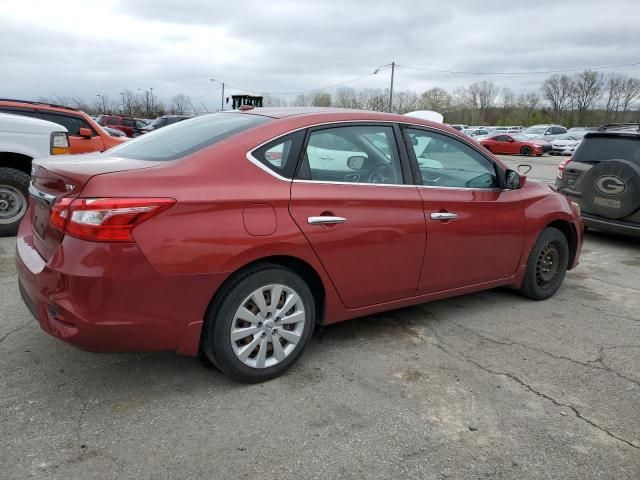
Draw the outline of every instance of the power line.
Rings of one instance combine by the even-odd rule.
[[[439,69],[428,67],[401,65],[396,65],[396,67],[439,73],[476,75],[521,75],[544,74],[565,73],[576,72],[586,70],[597,70],[619,68],[623,67],[636,66],[640,65],[640,62],[636,62],[630,63],[602,66],[588,67],[578,67],[570,69],[537,71],[525,71],[503,72],[489,72],[467,71],[460,71]]]
[[[346,81],[321,87],[306,90],[285,92],[266,92],[250,89],[242,88],[225,82],[227,86],[242,91],[252,93],[259,93],[265,95],[285,95],[302,94],[320,91],[341,86],[349,84],[357,81],[374,75],[374,73],[370,73]],[[382,67],[379,71],[383,71]]]
[[[461,71],[441,69],[426,67],[395,64],[395,68],[402,68],[439,73],[455,74],[478,75],[523,75],[544,74],[565,73],[576,72],[586,70],[596,70],[620,68],[640,65],[640,62],[629,63],[603,66],[582,67],[578,67],[570,69],[555,70],[533,71],[495,72]],[[240,91],[257,94],[268,95],[290,95],[312,93],[346,85],[372,76],[391,67],[391,63],[377,68],[374,72],[359,76],[343,82],[305,90],[282,92],[266,92],[253,89],[244,88],[225,82],[227,86]],[[218,90],[214,90],[195,99],[201,98],[217,91]]]

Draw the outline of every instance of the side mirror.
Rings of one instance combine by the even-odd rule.
[[[550,131],[546,131],[544,134],[546,137],[546,135],[550,135],[552,133]]]
[[[92,137],[92,133],[91,129],[83,127],[79,129],[79,136],[83,137],[84,138],[90,138]]]
[[[358,170],[358,171],[363,169],[366,159],[366,157],[362,156],[353,156],[348,158],[347,163],[348,168],[352,169],[353,170]]]
[[[522,176],[522,178],[518,172],[511,170],[507,170],[505,174],[506,188],[510,190],[515,190],[520,188],[524,185],[524,181],[527,177]]]

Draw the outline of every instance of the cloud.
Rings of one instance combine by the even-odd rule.
[[[596,1],[553,1],[519,2],[495,0],[446,2],[421,0],[401,0],[392,2],[318,0],[222,1],[170,0],[38,2],[31,0],[5,0],[0,3],[0,55],[2,96],[33,98],[55,94],[93,97],[99,93],[116,98],[122,89],[152,88],[163,99],[181,92],[217,105],[219,92],[209,78],[225,80],[228,93],[236,87],[262,92],[306,90],[344,81],[373,72],[376,67],[396,60],[398,64],[470,71],[529,71],[638,62],[637,46],[640,42],[640,11],[635,0],[618,0],[604,8]],[[436,85],[449,89],[480,80],[490,80],[500,86],[519,91],[538,88],[545,75],[498,76],[454,75],[398,68],[395,88],[421,91]],[[350,84],[355,88],[385,88],[390,80],[387,71]],[[640,67],[618,71],[640,76]]]

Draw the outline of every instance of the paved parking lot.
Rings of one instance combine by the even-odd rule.
[[[539,304],[500,289],[381,314],[328,327],[315,338],[300,363],[285,376],[261,385],[238,385],[193,359],[166,353],[140,354],[94,354],[83,352],[43,334],[20,300],[15,275],[12,238],[0,239],[0,462],[3,479],[42,478],[69,479],[106,478],[292,478],[489,478],[638,479],[640,475],[640,246],[637,241],[591,233],[587,236],[581,266],[570,274],[557,296]]]

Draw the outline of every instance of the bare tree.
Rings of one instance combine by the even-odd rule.
[[[605,122],[615,122],[617,119],[619,110],[621,105],[624,92],[624,87],[627,77],[619,74],[610,74],[605,78],[604,85],[604,94],[606,95],[605,114]]]
[[[575,75],[573,81],[573,88],[572,95],[578,114],[577,120],[580,125],[584,122],[586,110],[589,110],[600,97],[602,93],[602,74],[598,72],[590,70],[585,70]]]
[[[403,114],[411,111],[415,111],[418,107],[418,96],[412,91],[407,90],[405,91],[401,91],[394,94],[393,105],[393,111],[397,113]]]
[[[624,83],[622,91],[621,102],[621,106],[623,115],[631,109],[640,98],[640,79],[634,78],[628,78]]]
[[[325,92],[317,92],[312,95],[312,105],[315,107],[332,107],[332,99],[330,94]]]
[[[471,95],[475,97],[478,106],[481,111],[484,112],[493,106],[496,97],[499,91],[499,88],[489,81],[474,82],[469,88]]]
[[[563,75],[555,74],[544,81],[541,89],[544,97],[550,103],[553,113],[553,121],[559,122],[562,114],[571,104],[572,93],[574,89],[573,81],[568,75]]]
[[[382,112],[387,110],[388,104],[388,90],[383,91],[379,89],[364,89],[359,92],[358,101],[362,108],[367,110],[380,111]]]
[[[171,114],[180,115],[184,115],[189,107],[191,102],[190,98],[186,95],[182,94],[177,94],[172,98],[169,110]]]
[[[354,109],[361,108],[359,103],[357,97],[356,91],[352,88],[342,87],[338,88],[334,96],[334,106],[341,108],[349,108]]]
[[[421,98],[421,108],[442,113],[442,114],[450,109],[453,101],[451,95],[445,90],[439,87],[434,87],[422,93]]]
[[[518,96],[517,105],[520,110],[521,123],[525,124],[529,124],[532,117],[540,102],[540,98],[536,92],[530,92],[526,94],[521,94]]]
[[[265,94],[263,97],[263,105],[266,107],[283,107],[287,105],[286,99],[280,96],[275,95]]]
[[[295,99],[294,102],[294,106],[299,106],[297,107],[306,106],[311,106],[312,104],[312,99],[309,95],[303,94],[298,94]]]

